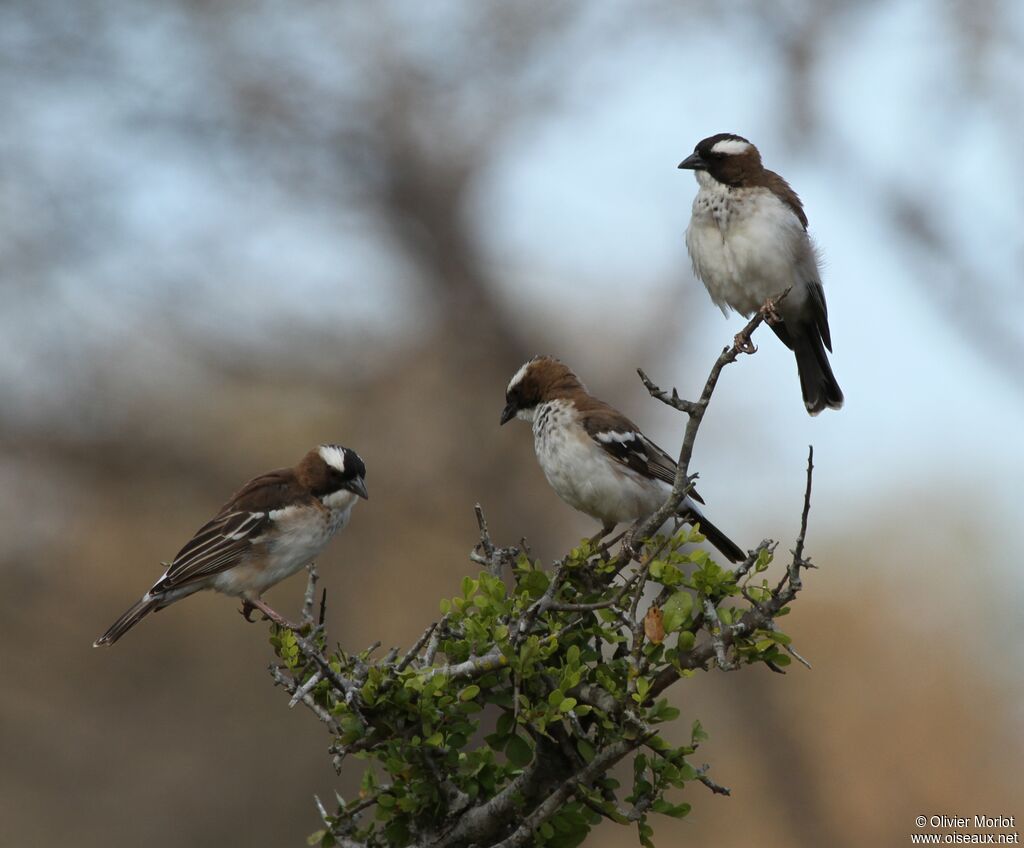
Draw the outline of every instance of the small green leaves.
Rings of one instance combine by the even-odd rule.
[[[648,720],[652,723],[658,723],[675,720],[679,716],[680,712],[678,708],[670,706],[665,698],[658,700],[648,713]]]
[[[286,664],[289,669],[294,671],[298,667],[300,653],[295,634],[288,628],[279,628],[275,626],[270,641],[280,659]]]
[[[691,805],[687,803],[672,804],[662,798],[653,803],[651,808],[654,812],[676,818],[683,818],[691,811]]]
[[[449,831],[463,810],[497,796],[534,764],[577,772],[626,742],[633,761],[633,784],[628,791],[607,774],[598,774],[536,828],[530,838],[541,848],[577,848],[602,817],[623,825],[635,820],[641,845],[653,846],[653,815],[683,818],[692,808],[675,794],[700,776],[688,759],[706,735],[698,721],[693,722],[690,745],[674,748],[660,732],[681,715],[661,692],[667,685],[708,668],[707,649],[714,639],[729,639],[728,651],[741,663],[768,663],[777,669],[789,663],[787,636],[775,630],[773,621],[744,624],[752,603],[766,603],[773,597],[771,584],[751,585],[750,574],[767,568],[772,556],[764,550],[749,571],[742,597],[734,573],[718,566],[707,550],[688,547],[704,540],[697,529],[683,529],[673,536],[659,536],[647,543],[650,563],[627,564],[585,540],[552,568],[519,554],[508,583],[485,571],[462,579],[458,593],[440,603],[444,618],[428,631],[409,662],[367,651],[353,657],[338,651],[312,663],[290,631],[273,629],[272,645],[297,686],[309,681],[326,660],[334,677],[325,674],[306,691],[332,723],[336,751],[368,761],[359,798],[347,806],[339,799],[338,816],[322,815],[326,828],[311,836],[311,844],[331,845],[345,837],[374,848],[420,843],[424,834]],[[314,631],[307,637],[325,650],[324,634]],[[342,692],[335,684],[337,676],[353,682]]]

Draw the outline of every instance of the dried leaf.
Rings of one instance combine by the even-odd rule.
[[[644,630],[646,638],[651,642],[655,644],[660,644],[664,641],[665,633],[662,610],[656,605],[652,604],[644,618]]]

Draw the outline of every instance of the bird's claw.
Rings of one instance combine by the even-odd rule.
[[[761,308],[760,311],[766,322],[770,325],[776,325],[782,322],[782,318],[777,311],[777,301],[773,298],[768,298]]]
[[[302,625],[295,624],[287,620],[260,600],[255,601],[244,599],[239,613],[247,621],[255,624],[255,620],[250,617],[253,611],[258,610],[261,614],[262,621],[269,621],[281,628],[291,630],[297,632],[301,630]]]
[[[734,340],[734,346],[737,351],[741,353],[750,354],[756,353],[757,348],[752,342],[748,333],[742,332],[735,335]]]
[[[631,560],[640,560],[640,550],[636,544],[635,534],[639,528],[639,524],[634,524],[630,529],[623,534],[621,549],[627,556]]]

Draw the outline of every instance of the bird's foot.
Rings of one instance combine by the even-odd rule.
[[[301,630],[301,625],[291,623],[260,599],[244,600],[242,613],[245,618],[250,621],[247,614],[254,609],[258,610],[262,613],[264,620],[268,620],[279,627],[295,631]]]
[[[635,537],[640,525],[639,521],[631,526],[623,535],[623,539],[621,545],[622,551],[626,553],[630,560],[639,560],[640,551],[637,546]]]
[[[739,333],[734,336],[734,347],[739,353],[752,354],[756,353],[757,348],[751,341],[749,333],[744,331]]]
[[[241,616],[249,623],[256,623],[254,619],[250,618],[252,613],[255,608],[253,604],[247,600],[242,599],[242,606],[238,611]]]
[[[760,311],[768,325],[776,325],[781,323],[783,319],[777,311],[777,299],[769,297],[762,306]]]

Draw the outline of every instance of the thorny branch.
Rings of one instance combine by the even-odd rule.
[[[666,663],[662,644],[647,642],[641,603],[649,581],[662,584],[653,606],[665,605],[680,589],[651,574],[675,536],[654,536],[693,486],[688,467],[699,427],[723,368],[749,349],[743,342],[766,318],[760,311],[716,360],[696,403],[662,391],[642,370],[638,373],[652,396],[689,415],[671,495],[660,510],[625,536],[630,542],[611,555],[612,542],[583,547],[557,562],[536,596],[502,623],[507,639],[481,644],[467,655],[448,657],[450,640],[466,638],[465,626],[453,612],[428,625],[404,655],[394,648],[380,659],[370,659],[377,645],[357,656],[328,655],[322,615],[314,617],[318,574],[311,566],[299,631],[277,631],[282,659],[288,641],[288,663],[270,667],[275,682],[290,693],[289,707],[302,703],[325,725],[334,739],[330,749],[338,769],[346,756],[384,750],[391,743],[410,744],[409,760],[419,762],[445,805],[439,821],[415,823],[403,841],[414,848],[516,848],[537,840],[540,829],[574,801],[591,815],[642,826],[657,804],[659,782],[634,797],[632,807],[624,811],[601,780],[613,765],[643,746],[659,757],[668,757],[652,723],[659,721],[655,700],[670,686],[695,670],[735,670],[745,663],[762,662],[778,672],[783,659],[756,656],[754,640],[778,637],[780,648],[810,667],[776,628],[774,619],[794,600],[802,587],[801,571],[812,566],[804,553],[811,494],[813,449],[809,451],[800,530],[783,576],[774,587],[751,585],[752,579],[766,568],[777,545],[766,538],[724,577],[723,592],[697,593],[691,616],[679,630],[679,647]],[[445,748],[419,750],[414,745],[415,726],[402,728],[378,720],[381,700],[412,681],[418,687],[455,685],[451,691],[469,699],[486,687],[507,689],[507,717],[531,738],[532,758],[491,793],[467,792],[442,765]],[[621,634],[616,652],[630,668],[628,683],[617,693],[598,677],[570,686],[545,673],[542,696],[562,703],[565,711],[559,723],[534,728],[517,663],[529,644],[558,646],[600,616]],[[338,813],[331,816],[318,799],[317,806],[332,844],[363,848],[381,845],[361,815],[372,807],[392,809],[396,788],[373,784],[355,804],[338,799]],[[469,557],[498,583],[533,559],[524,545],[501,548],[493,542],[480,504],[474,508],[480,537]],[[688,774],[714,794],[729,795],[731,790],[710,779],[706,763]],[[622,730],[617,738],[602,740],[596,723],[585,716],[588,709]],[[747,607],[722,606],[729,595],[741,597]],[[580,743],[592,747],[586,758],[580,755]],[[611,644],[596,645],[596,658]],[[352,735],[352,718],[363,730]]]
[[[671,494],[665,504],[642,524],[637,533],[639,538],[648,538],[674,514],[693,486],[693,481],[689,475],[689,465],[700,426],[722,371],[726,366],[736,361],[740,353],[753,352],[740,340],[749,340],[754,331],[766,320],[765,310],[758,310],[736,337],[732,345],[723,349],[710,371],[699,400],[695,403],[680,400],[674,388],[671,398],[667,398],[664,392],[654,385],[642,370],[638,369],[640,378],[652,396],[686,413],[689,418],[680,450]],[[789,288],[772,301],[776,307],[789,293]]]

